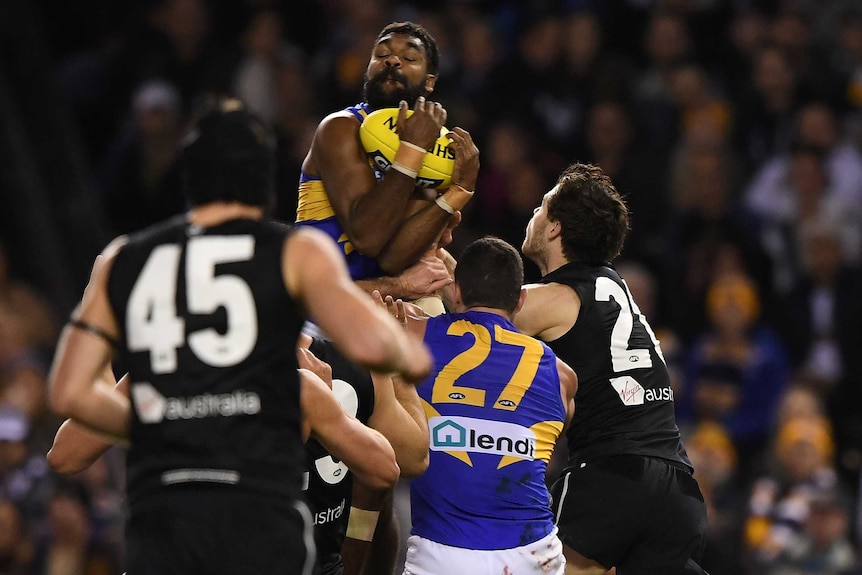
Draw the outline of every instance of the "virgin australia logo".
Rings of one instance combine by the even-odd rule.
[[[254,415],[260,412],[261,406],[260,398],[256,393],[237,390],[231,393],[219,394],[204,394],[188,397],[166,397],[148,382],[132,384],[131,393],[136,413],[142,423],[158,423],[164,420],[187,420],[214,417],[229,417],[239,415]]]

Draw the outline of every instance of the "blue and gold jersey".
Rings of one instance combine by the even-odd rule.
[[[329,235],[338,245],[345,257],[351,277],[356,280],[384,275],[374,258],[359,253],[349,240],[341,224],[336,217],[322,181],[320,177],[301,172],[299,181],[298,202],[296,221],[297,226],[307,225],[315,227]],[[369,112],[367,104],[361,103],[345,109],[358,119],[361,123]],[[370,164],[379,180],[383,174],[371,162]]]
[[[417,387],[429,422],[431,452],[429,469],[421,476],[410,481],[412,533],[446,545],[474,549],[507,549],[525,545],[548,535],[554,527],[544,475],[556,441],[564,425],[565,413],[555,355],[544,343],[518,332],[509,320],[492,313],[472,311],[429,318],[424,339],[435,359],[435,374]]]

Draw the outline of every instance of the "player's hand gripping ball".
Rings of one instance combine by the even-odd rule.
[[[359,134],[362,145],[369,158],[383,171],[389,171],[400,143],[397,131],[398,108],[383,108],[370,113],[360,126]],[[435,189],[449,187],[455,160],[454,150],[450,148],[450,140],[446,135],[449,131],[446,127],[441,127],[440,135],[431,150],[426,153],[417,177],[417,186]],[[412,115],[413,111],[408,109],[407,116]]]

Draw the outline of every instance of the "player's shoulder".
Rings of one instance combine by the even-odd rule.
[[[317,129],[318,134],[331,132],[332,131],[353,130],[357,131],[361,123],[361,119],[346,109],[333,112],[325,116],[320,122]]]
[[[545,341],[552,341],[570,329],[577,319],[580,309],[581,299],[577,291],[568,285],[554,282],[546,283],[526,284],[524,288],[527,294],[522,307],[515,316],[515,326],[524,333]]]
[[[576,290],[567,284],[555,282],[550,282],[546,283],[539,283],[525,284],[523,287],[527,294],[527,300],[531,305],[545,307],[561,303],[560,298],[573,297],[579,299],[580,297]]]

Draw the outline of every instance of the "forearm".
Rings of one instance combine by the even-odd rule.
[[[66,415],[72,420],[108,442],[124,445],[128,442],[130,411],[130,406],[127,398],[119,397],[106,382],[96,382],[88,392],[72,403]]]
[[[373,192],[364,194],[356,198],[351,206],[348,236],[360,252],[367,255],[378,256],[383,248],[390,241],[405,219],[409,202],[416,184],[416,175],[422,164],[425,153],[421,148],[413,145],[401,145],[396,153],[391,167],[381,182],[377,183]]]
[[[394,391],[395,402],[391,409],[393,413],[378,428],[389,440],[395,450],[402,477],[417,477],[426,471],[429,463],[429,434],[427,420],[418,394],[415,385],[407,383],[398,377],[392,377],[392,384]]]
[[[372,257],[377,257],[397,231],[403,222],[415,185],[414,180],[398,172],[390,171],[376,186],[374,190],[357,198],[351,206],[348,220],[347,233],[351,242],[359,252]]]
[[[52,469],[59,474],[70,475],[78,473],[88,468],[106,451],[111,447],[111,443],[71,420],[66,420],[60,427],[55,436],[53,444],[46,456],[47,461]]]
[[[108,439],[94,432],[71,420],[66,420],[60,427],[55,435],[53,444],[47,454],[46,459],[53,470],[58,473],[68,475],[80,472],[92,465],[112,444]],[[114,391],[124,397],[128,397],[128,373],[114,386]],[[109,377],[113,380],[113,375],[109,373]]]
[[[366,575],[389,574],[393,572],[399,544],[397,527],[393,519],[393,490],[382,491],[369,489],[359,482],[355,481],[347,534],[342,546],[342,557],[345,575]]]
[[[377,257],[378,265],[388,274],[398,274],[418,261],[437,241],[449,222],[450,214],[433,202],[430,202],[403,222]]]
[[[369,294],[376,290],[380,292],[382,297],[389,295],[396,299],[403,299],[407,297],[406,290],[404,283],[398,276],[382,276],[381,277],[358,280],[355,282],[362,290]]]

